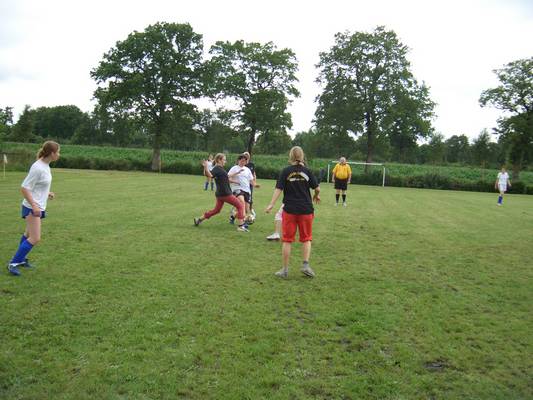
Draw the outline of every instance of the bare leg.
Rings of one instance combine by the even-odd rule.
[[[26,217],[26,228],[25,235],[30,243],[34,246],[41,241],[41,218],[31,215],[31,214]]]
[[[302,253],[303,261],[305,262],[309,262],[309,260],[311,252],[311,241],[307,241],[307,242],[302,243]]]
[[[290,242],[283,242],[282,245],[282,257],[283,267],[284,269],[288,269],[290,256],[291,252],[291,247],[292,243]]]

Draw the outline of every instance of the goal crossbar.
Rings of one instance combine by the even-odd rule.
[[[382,166],[382,187],[386,186],[385,185],[386,168],[384,164],[382,163],[377,163],[357,162],[346,161],[347,164],[358,165]],[[329,184],[330,180],[330,164],[333,163],[338,163],[338,160],[332,160],[334,161],[329,161],[327,167],[327,181]]]

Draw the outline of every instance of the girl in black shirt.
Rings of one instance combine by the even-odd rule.
[[[244,204],[235,197],[232,193],[229,182],[232,177],[240,173],[240,169],[236,174],[229,176],[223,168],[226,162],[226,156],[222,153],[218,153],[215,157],[215,167],[209,172],[207,160],[203,162],[205,175],[210,178],[214,178],[216,185],[216,193],[215,191],[216,203],[215,208],[204,213],[202,217],[194,218],[194,225],[197,226],[203,221],[219,213],[225,203],[229,203],[237,209],[237,216],[238,226],[237,230],[241,232],[250,232],[244,222]]]
[[[274,275],[283,278],[288,278],[288,267],[291,250],[291,245],[295,238],[296,229],[299,233],[299,240],[302,244],[303,265],[300,272],[309,277],[314,277],[315,275],[309,264],[312,236],[312,225],[314,216],[313,199],[317,205],[320,201],[319,193],[321,188],[313,174],[304,164],[304,151],[298,146],[294,146],[289,152],[289,161],[291,165],[287,167],[280,173],[272,199],[265,211],[269,213],[283,191],[283,198],[284,208],[282,216],[282,254],[283,268]],[[310,189],[314,189],[314,195],[311,199]]]

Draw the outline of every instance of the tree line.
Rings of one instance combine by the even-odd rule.
[[[298,132],[293,140],[287,133],[292,127],[292,118],[287,106],[299,95],[296,76],[298,65],[295,53],[290,49],[278,49],[273,43],[217,42],[205,53],[202,38],[189,24],[157,23],[140,32],[134,31],[108,51],[90,73],[97,85],[94,95],[96,106],[92,112],[84,113],[74,105],[32,108],[26,106],[17,123],[13,123],[12,107],[0,108],[0,140],[31,142],[53,137],[65,143],[153,148],[152,169],[159,168],[161,148],[188,150],[239,152],[246,148],[250,153],[282,154],[293,144],[302,145],[310,157],[337,158],[340,154],[356,160],[419,163],[455,163],[493,166],[507,162],[511,163],[515,173],[528,166],[533,156],[533,58],[514,61],[495,71],[501,84],[480,94],[480,106],[494,106],[506,112],[492,132],[499,138],[496,144],[490,140],[491,134],[484,130],[470,143],[465,134],[455,135],[446,140],[432,125],[435,103],[431,100],[430,89],[414,77],[407,57],[408,49],[393,31],[378,26],[373,32],[336,33],[332,48],[319,53],[317,84],[321,87],[312,128],[306,132]]]

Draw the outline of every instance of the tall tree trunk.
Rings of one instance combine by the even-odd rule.
[[[253,152],[253,147],[255,143],[256,132],[256,128],[252,128],[252,132],[250,134],[248,138],[247,148],[247,152],[251,153],[250,154],[250,156]]]
[[[375,137],[374,123],[371,112],[365,112],[365,121],[367,136],[367,153],[366,162],[371,164],[372,160],[374,147],[374,135]],[[365,173],[368,173],[369,166],[365,164]]]
[[[160,124],[158,123],[155,128],[153,144],[153,150],[151,167],[152,171],[158,171],[160,170],[161,162],[161,140],[162,132]]]

